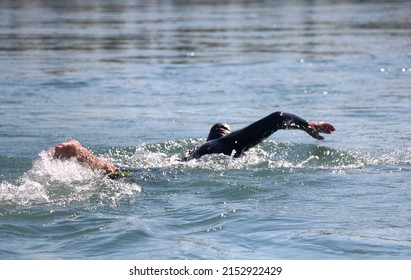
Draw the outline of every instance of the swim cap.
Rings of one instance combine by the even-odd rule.
[[[231,133],[231,130],[228,124],[224,123],[215,123],[210,130],[207,140],[208,141],[220,138]]]

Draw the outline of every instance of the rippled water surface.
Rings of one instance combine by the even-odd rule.
[[[411,144],[411,4],[406,1],[132,1],[20,1],[0,1],[0,259],[410,259],[411,255]],[[302,131],[279,131],[239,160],[216,154],[188,162],[180,161],[182,154],[203,142],[212,123],[224,121],[236,130],[274,111],[287,111],[311,120],[326,120],[335,125],[338,131],[317,142]],[[120,165],[137,169],[131,178],[111,180],[73,161],[63,162],[51,160],[49,148],[70,138],[78,139],[94,153]]]

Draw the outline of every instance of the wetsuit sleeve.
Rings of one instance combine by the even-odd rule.
[[[203,155],[217,153],[224,153],[223,149],[222,151],[221,149],[221,145],[216,145],[220,143],[218,140],[211,140],[206,142],[200,146],[197,147],[186,155],[185,155],[183,159],[184,161],[188,161],[192,159],[197,159],[203,156]]]
[[[308,126],[308,122],[305,120],[295,115],[283,112],[275,112],[242,129],[233,132],[217,140],[224,141],[228,145],[232,145],[231,150],[235,150],[235,154],[234,157],[239,157],[244,152],[256,145],[268,137],[276,131],[280,129],[297,129],[306,130]]]

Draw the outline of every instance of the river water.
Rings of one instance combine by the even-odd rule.
[[[120,1],[27,1],[0,1],[0,259],[411,259],[411,144],[411,4],[405,1]],[[186,163],[179,160],[185,152],[204,141],[212,124],[221,121],[229,123],[233,129],[239,129],[275,111],[286,111],[310,120],[325,120],[335,125],[337,131],[319,142],[300,131],[279,131],[239,160],[217,154]],[[131,178],[111,180],[74,162],[61,162],[50,159],[49,148],[71,138],[78,139],[94,153],[120,165],[139,169]]]

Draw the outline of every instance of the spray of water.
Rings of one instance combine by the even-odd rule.
[[[372,154],[356,151],[343,151],[319,145],[308,144],[279,143],[267,141],[247,152],[243,157],[235,159],[224,155],[211,155],[205,156],[200,159],[187,162],[181,160],[182,156],[188,150],[201,143],[203,139],[192,140],[174,141],[157,144],[143,144],[137,147],[123,148],[112,148],[101,155],[119,166],[136,168],[148,173],[160,170],[164,176],[176,176],[185,177],[184,173],[206,172],[212,174],[216,172],[247,169],[265,173],[280,168],[312,170],[329,170],[333,172],[344,172],[351,169],[362,169],[370,166],[397,165],[409,168],[411,161],[411,147],[386,153]],[[43,204],[64,205],[81,202],[106,205],[115,205],[126,197],[131,197],[142,190],[138,184],[139,180],[150,180],[150,176],[144,177],[142,173],[130,179],[111,180],[101,173],[81,165],[74,160],[65,161],[55,160],[45,151],[39,154],[39,158],[35,160],[31,169],[15,182],[9,182],[5,181],[0,183],[0,200],[3,204],[8,203],[19,205]]]
[[[33,167],[22,175],[16,182],[1,182],[0,187],[0,201],[18,205],[47,204],[60,205],[64,206],[70,204],[80,202],[85,202],[97,204],[110,204],[115,205],[121,198],[132,195],[141,191],[140,186],[132,182],[116,181],[108,178],[98,171],[94,171],[87,167],[80,164],[74,160],[64,161],[56,160],[52,159],[47,151],[43,151],[33,163]]]

